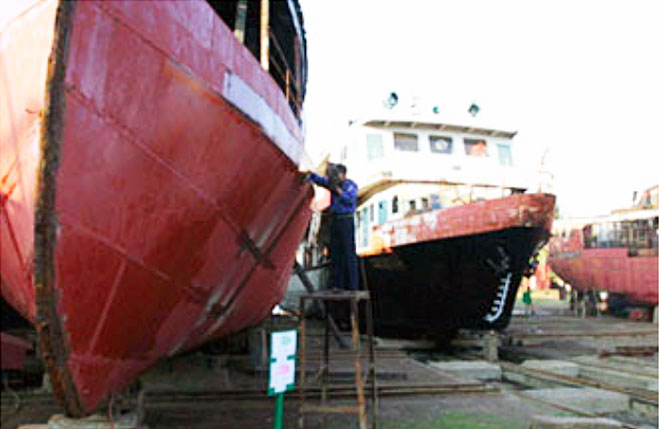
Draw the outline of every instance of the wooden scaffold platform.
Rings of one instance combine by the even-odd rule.
[[[366,399],[364,386],[370,382],[371,399],[370,416],[370,427],[375,429],[377,425],[378,391],[376,384],[376,368],[373,331],[372,309],[369,291],[337,291],[328,290],[304,294],[300,296],[300,307],[301,315],[299,325],[299,343],[300,377],[299,396],[300,400],[299,419],[299,427],[304,429],[305,415],[311,413],[357,414],[360,429],[366,429],[367,425]],[[352,343],[352,350],[354,354],[354,375],[356,399],[356,405],[329,405],[328,391],[330,384],[329,370],[330,360],[330,323],[331,315],[329,307],[338,303],[348,303],[350,311],[350,320]],[[321,388],[321,394],[320,403],[310,403],[306,397],[307,385],[306,375],[307,365],[306,351],[307,335],[305,309],[308,301],[317,302],[328,311],[323,311],[324,326],[322,359],[317,372],[311,383],[320,380]],[[362,350],[360,346],[359,310],[361,303],[364,308],[367,346],[368,350],[368,369],[365,378],[362,367]]]

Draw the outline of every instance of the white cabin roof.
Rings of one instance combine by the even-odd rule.
[[[379,118],[377,119],[371,119],[359,122],[359,125],[380,128],[404,128],[433,130],[454,132],[456,133],[498,137],[512,139],[517,133],[517,131],[508,131],[500,130],[467,124],[461,125],[435,120],[420,118]]]

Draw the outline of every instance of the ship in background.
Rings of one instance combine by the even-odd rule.
[[[626,308],[643,307],[650,309],[658,305],[659,283],[659,256],[658,252],[659,232],[659,185],[655,185],[641,193],[635,193],[634,203],[632,207],[614,211],[609,215],[590,218],[559,219],[554,223],[554,236],[550,243],[549,263],[551,268],[560,278],[582,294],[595,293],[595,299],[606,298],[609,309],[622,312]]]
[[[459,329],[504,329],[509,322],[517,290],[524,274],[529,274],[531,260],[549,239],[554,210],[555,196],[538,190],[538,171],[521,167],[515,157],[514,132],[483,126],[476,116],[479,107],[473,104],[469,110],[473,116],[465,115],[459,120],[448,120],[441,113],[423,116],[393,107],[379,114],[350,124],[346,143],[334,159],[347,165],[348,175],[360,188],[356,224],[357,251],[363,267],[363,281],[373,295],[376,334],[388,336],[434,336],[441,339],[452,335]],[[325,222],[312,221],[311,238],[307,240],[304,258],[306,267],[313,267],[326,257]],[[331,279],[311,270],[312,275],[325,279],[325,287],[331,287]],[[546,182],[547,173],[540,173]]]
[[[1,285],[3,298],[37,328],[40,350],[57,397],[69,415],[78,416],[92,412],[160,359],[255,325],[268,316],[285,291],[295,250],[309,222],[312,190],[299,172],[304,149],[301,115],[306,83],[306,44],[301,11],[297,1],[74,2],[29,0],[4,7],[0,22],[0,97]]]

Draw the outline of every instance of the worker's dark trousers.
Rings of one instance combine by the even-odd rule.
[[[330,244],[330,254],[332,266],[333,283],[335,288],[349,290],[359,290],[358,266],[355,246],[354,229],[354,216],[350,215],[334,215],[332,221]]]

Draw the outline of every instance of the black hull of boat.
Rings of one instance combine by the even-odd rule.
[[[365,277],[373,298],[375,335],[399,337],[420,337],[425,336],[445,338],[460,329],[491,330],[503,330],[509,323],[517,291],[530,259],[549,238],[548,232],[540,228],[515,227],[494,232],[419,243],[394,248],[393,253],[366,257],[362,259]]]

